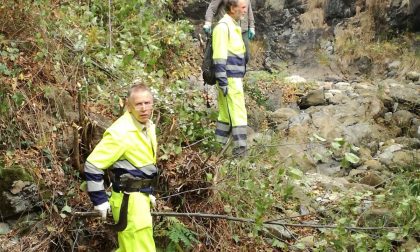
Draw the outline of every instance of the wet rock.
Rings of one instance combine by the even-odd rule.
[[[316,90],[309,92],[306,96],[302,97],[302,98],[299,103],[299,107],[302,109],[304,109],[308,108],[312,106],[324,105],[326,104],[326,100],[324,94],[324,90],[320,89],[321,90]]]

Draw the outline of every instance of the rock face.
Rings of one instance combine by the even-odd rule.
[[[333,54],[335,35],[333,31],[339,26],[345,26],[349,18],[355,17],[357,13],[363,12],[373,8],[380,14],[372,18],[375,20],[377,29],[376,33],[406,31],[404,30],[420,31],[420,0],[392,0],[390,4],[386,1],[380,2],[348,0],[333,0],[317,1],[291,0],[251,0],[255,18],[257,39],[265,41],[266,61],[286,61],[290,64],[296,64],[302,67],[308,67],[315,63],[320,48],[329,54]],[[184,14],[195,24],[202,27],[208,3],[202,0],[192,0],[184,8]],[[373,66],[370,57],[361,57],[354,62],[360,73],[365,74],[370,72]]]

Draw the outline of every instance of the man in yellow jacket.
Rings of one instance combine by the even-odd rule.
[[[229,135],[232,134],[234,147],[233,151],[233,155],[242,156],[246,154],[247,126],[247,117],[242,80],[245,74],[245,55],[246,51],[239,22],[247,14],[247,0],[226,0],[226,13],[214,28],[212,41],[213,51],[213,59],[215,66],[215,74],[219,88],[218,99],[219,113],[216,128],[216,139],[223,144],[227,142]]]
[[[84,170],[87,183],[87,191],[96,211],[101,212],[103,219],[111,207],[114,219],[117,224],[120,218],[125,220],[124,228],[118,232],[119,252],[156,251],[153,237],[152,220],[150,212],[150,205],[154,198],[151,194],[153,189],[152,182],[157,176],[156,157],[157,144],[154,125],[150,119],[153,108],[153,97],[148,87],[142,84],[136,84],[129,89],[127,100],[127,111],[105,131],[102,139],[87,159]],[[110,173],[112,180],[112,193],[109,199],[105,192],[103,180],[104,170],[111,167]]]

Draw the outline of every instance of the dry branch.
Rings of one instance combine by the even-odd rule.
[[[347,226],[343,227],[338,225],[330,225],[308,224],[300,224],[283,222],[275,221],[268,221],[266,222],[262,222],[262,224],[267,225],[265,224],[284,226],[307,228],[331,229],[338,228],[343,228],[349,230],[357,231],[360,230],[364,231],[375,230],[388,230],[397,229],[400,227],[389,227],[385,226],[379,227],[355,227]],[[223,219],[231,221],[250,223],[256,223],[257,221],[253,219],[247,218],[242,218],[225,215],[210,214],[204,213],[189,213],[167,212],[151,212],[151,216],[159,216],[182,217],[189,217],[217,219]],[[76,212],[72,214],[77,217],[100,217],[100,213],[96,212]]]

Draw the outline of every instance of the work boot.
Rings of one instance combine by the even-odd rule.
[[[247,148],[244,146],[239,146],[241,147],[237,147],[233,148],[232,153],[233,157],[239,157],[237,158],[245,157],[247,154]]]

